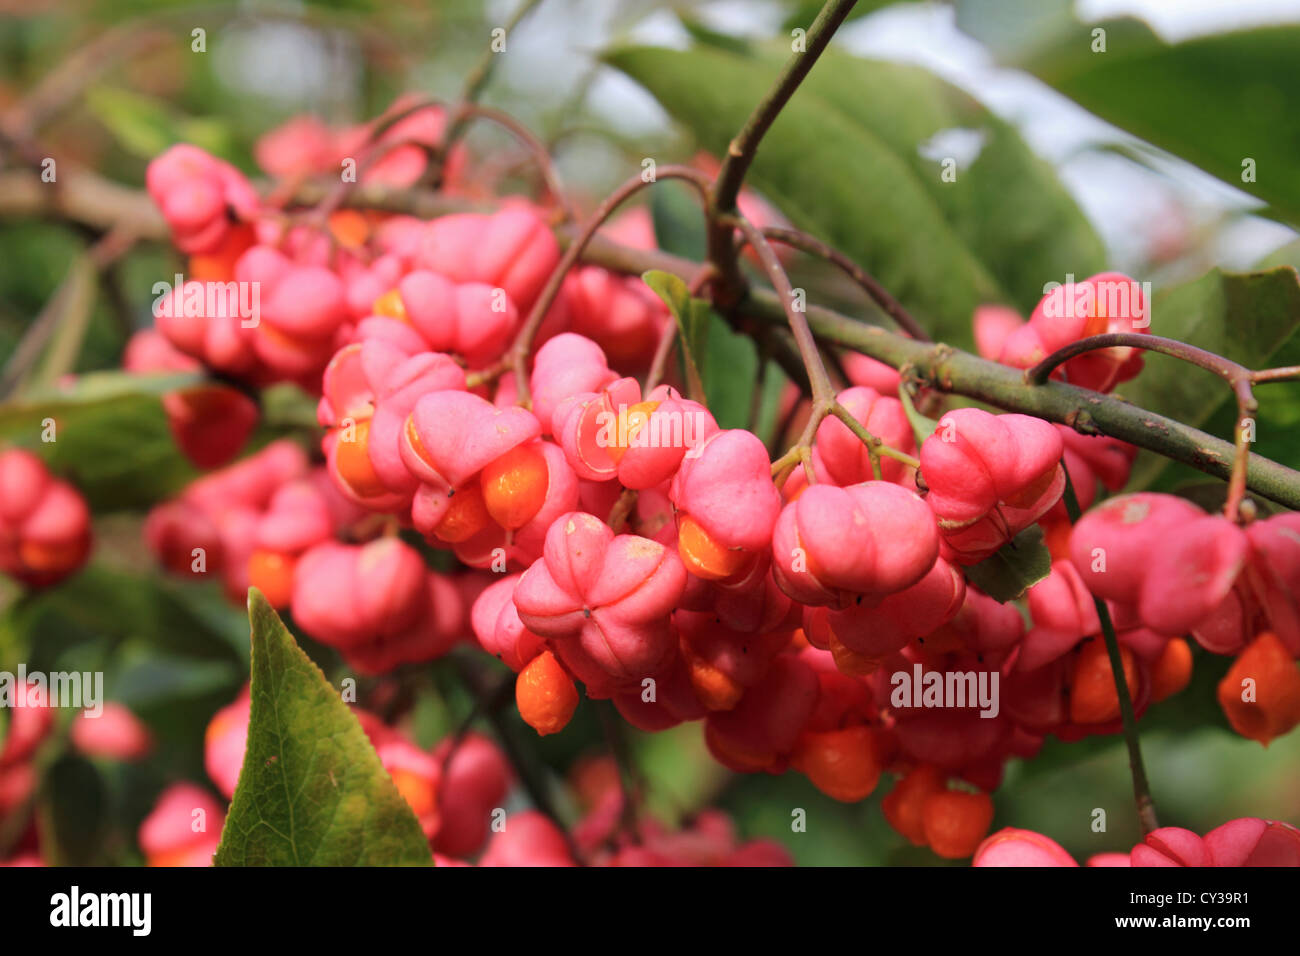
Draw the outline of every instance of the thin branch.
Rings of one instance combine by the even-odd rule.
[[[465,103],[475,103],[490,78],[497,58],[500,54],[494,48],[496,37],[488,46],[473,69],[467,74],[460,100]],[[525,17],[539,4],[541,0],[524,0],[503,28],[502,40],[508,41],[508,37]],[[445,139],[449,144],[455,141],[456,128],[453,124],[452,130]]]
[[[746,173],[753,161],[761,140],[815,63],[837,29],[855,5],[856,0],[828,0],[808,30],[803,49],[795,51],[785,65],[772,88],[756,106],[735,138],[730,142],[713,188],[709,206],[708,257],[719,269],[720,279],[717,294],[724,308],[740,297],[744,284],[740,275],[732,231],[720,221],[720,215],[735,212],[737,199]]]
[[[668,360],[671,354],[676,337],[677,329],[677,322],[673,319],[665,327],[658,341],[654,355],[642,389],[642,394],[647,395],[661,382],[664,376]]]
[[[785,270],[761,231],[741,215],[722,216],[722,221],[736,226],[754,250],[782,301],[787,303],[786,316],[810,380],[812,392],[812,408],[808,425],[798,444],[778,461],[784,463],[788,456],[795,455],[803,465],[810,484],[816,481],[811,459],[811,445],[822,420],[829,414],[839,418],[867,447],[874,477],[881,478],[880,455],[885,454],[914,467],[919,467],[917,460],[902,452],[885,445],[859,422],[839,402],[804,312],[796,307],[794,293]],[[779,474],[774,464],[774,474]]]
[[[107,71],[124,60],[139,58],[154,48],[174,40],[175,34],[161,27],[138,20],[119,25],[101,34],[65,58],[0,118],[0,129],[5,137],[17,144],[30,145],[30,140],[41,127],[74,102]]]
[[[527,376],[527,360],[536,334],[561,289],[565,276],[578,261],[587,245],[593,238],[598,230],[622,203],[645,187],[659,180],[680,179],[693,185],[705,198],[711,181],[702,172],[686,166],[667,165],[658,168],[655,179],[646,181],[639,173],[623,183],[603,201],[564,253],[551,275],[515,339],[503,362],[505,367],[513,369],[519,402],[524,405],[531,401]]]
[[[1084,435],[1108,435],[1189,465],[1211,476],[1229,479],[1236,454],[1234,445],[1183,423],[1133,405],[1116,396],[1102,394],[1055,381],[1027,390],[1023,371],[958,351],[947,345],[923,343],[813,305],[808,309],[808,324],[817,338],[859,351],[896,369],[913,366],[916,380],[927,388],[968,397],[1007,411],[1019,412],[1066,425]],[[1293,509],[1300,509],[1300,472],[1258,455],[1246,455],[1247,487],[1260,496]],[[784,324],[786,314],[779,297],[770,290],[754,289],[738,307],[738,313],[773,324]]]
[[[856,0],[828,0],[807,31],[804,50],[794,52],[784,66],[773,87],[757,105],[736,137],[730,142],[713,190],[713,205],[719,212],[733,212],[746,173],[752,163],[761,140],[829,43],[832,36],[854,7]]]
[[[1212,372],[1225,380],[1233,390],[1238,409],[1234,430],[1234,453],[1224,511],[1226,518],[1235,522],[1239,518],[1241,502],[1246,492],[1250,437],[1249,418],[1259,407],[1252,388],[1258,374],[1230,359],[1178,340],[1137,333],[1107,333],[1083,338],[1059,349],[1025,372],[1026,382],[1036,385],[1044,383],[1056,368],[1070,359],[1091,351],[1114,347],[1127,347],[1153,351],[1171,356]],[[1288,373],[1291,369],[1265,371]]]
[[[563,187],[558,172],[545,144],[525,126],[503,111],[490,107],[474,104],[462,104],[456,108],[466,122],[473,119],[484,119],[511,132],[534,159],[542,176],[550,197],[560,209],[567,220],[575,221],[579,218],[566,191]]]
[[[519,739],[514,726],[498,709],[482,706],[481,710],[491,723],[506,755],[534,806],[552,821],[562,834],[574,859],[581,860],[576,844],[568,828],[556,809],[550,795],[550,788],[545,778],[546,769]],[[453,660],[462,681],[476,699],[486,697],[491,693],[485,686],[476,661],[454,655]]]
[[[1069,426],[1086,435],[1106,434],[1188,465],[1215,477],[1229,479],[1236,456],[1233,444],[1182,423],[1130,404],[1122,399],[1051,380],[1034,389],[1024,388],[1024,372],[943,345],[922,342],[815,305],[808,308],[808,325],[819,340],[852,349],[898,369],[912,366],[916,381],[933,390],[961,395],[1002,409],[1032,415]],[[167,227],[147,195],[83,171],[67,174],[56,191],[28,171],[0,173],[0,216],[51,216],[104,229],[126,222],[140,239],[166,240]],[[651,268],[669,272],[689,281],[701,264],[657,250],[637,250],[597,235],[586,242],[579,260],[624,274],[639,275]],[[425,218],[484,207],[428,191],[362,187],[344,205],[405,213]],[[785,303],[770,289],[755,288],[724,312],[736,328],[751,334],[776,333],[778,342],[787,320]],[[1300,510],[1300,472],[1258,455],[1246,455],[1247,487],[1259,497]],[[1254,373],[1257,383],[1296,377],[1297,369],[1279,369]],[[569,223],[555,229],[560,243],[571,246],[580,234]],[[783,368],[797,379],[803,368],[782,361]],[[311,203],[314,195],[309,189],[294,198],[296,202]]]
[[[879,457],[883,455],[914,469],[918,469],[921,465],[917,458],[883,443],[882,440],[870,433],[861,422],[857,420],[845,406],[837,401],[831,409],[831,414],[838,419],[866,445],[872,459],[873,469],[879,479]]]
[[[97,279],[105,269],[115,263],[134,244],[134,237],[123,230],[112,230],[102,236],[89,248],[75,257],[63,279],[39,314],[31,323],[0,374],[0,398],[10,397],[24,385],[61,324],[70,320],[82,323],[78,333],[65,343],[57,343],[56,354],[46,356],[47,371],[56,376],[70,368],[76,359],[92,309]]]
[[[1117,636],[1106,602],[1094,595],[1093,599],[1099,619],[1117,693],[1123,731],[1128,752],[1136,809],[1145,836],[1159,827],[1141,752],[1136,719],[1128,686]],[[1062,466],[1066,479],[1064,501],[1071,525],[1079,521],[1081,510],[1069,475],[1062,458]]]
[[[823,259],[840,269],[859,285],[881,309],[907,334],[920,341],[932,341],[929,335],[901,304],[872,276],[845,254],[813,236],[798,230],[775,227],[763,228],[763,235],[770,240],[781,242]]]
[[[1055,369],[1069,360],[1092,351],[1110,348],[1123,347],[1152,351],[1168,355],[1213,372],[1236,387],[1239,380],[1250,381],[1251,371],[1232,360],[1184,342],[1159,336],[1137,333],[1104,333],[1083,338],[1058,349],[1024,372],[1025,382],[1037,385],[1044,384]]]
[[[744,217],[736,214],[723,216],[721,220],[724,224],[738,228],[758,256],[764,270],[784,305],[788,323],[797,345],[811,384],[814,403],[833,402],[835,393],[817,347],[816,341],[809,327],[805,313],[796,306],[795,294],[785,270],[761,231]]]
[[[454,732],[451,743],[440,764],[442,779],[446,780],[449,767],[456,754],[467,738],[474,723],[482,716],[497,714],[504,705],[514,694],[515,680],[514,675],[506,675],[500,681],[495,689],[485,693],[479,693],[473,687],[473,706]],[[438,788],[436,799],[440,811],[445,788]]]
[[[460,103],[453,107],[436,98],[423,98],[381,117],[370,130],[363,148],[378,144],[382,136],[403,120],[426,109],[451,110],[450,129],[463,131],[472,119],[483,119],[506,130],[522,145],[538,166],[549,196],[561,210],[567,220],[577,219],[576,213],[560,180],[558,172],[545,144],[524,125],[507,112],[473,103]],[[359,176],[357,181],[339,183],[323,200],[330,210],[342,204],[344,196],[359,186]],[[434,155],[433,164],[437,165],[450,147],[452,131],[445,133],[440,143],[431,148]],[[409,144],[404,141],[385,146],[380,154],[367,158],[367,168],[396,146]]]

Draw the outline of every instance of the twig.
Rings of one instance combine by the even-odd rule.
[[[467,75],[461,98],[463,102],[469,103],[476,102],[479,95],[489,79],[498,54],[489,46],[474,68]],[[539,4],[540,0],[524,0],[504,27],[504,39],[508,37],[524,18]]]
[[[513,768],[534,806],[552,821],[562,834],[574,859],[581,859],[576,843],[551,800],[549,787],[544,777],[545,769],[534,760],[533,756],[518,738],[514,725],[497,709],[483,707],[482,712],[488,718]],[[477,700],[488,695],[475,662],[455,655],[454,663],[462,681]]]
[[[1144,766],[1137,729],[1137,724],[1117,636],[1106,602],[1094,595],[1093,599],[1099,619],[1117,692],[1122,728],[1128,752],[1136,809],[1145,836],[1159,827],[1156,812]],[[1061,460],[1066,479],[1064,501],[1071,525],[1078,522],[1081,511],[1068,471]]]
[[[705,198],[711,181],[700,171],[685,166],[667,165],[658,168],[655,180],[647,181],[639,174],[624,182],[601,203],[573,242],[568,246],[544,287],[505,358],[504,364],[514,370],[519,403],[528,405],[531,399],[527,377],[527,362],[533,340],[562,286],[565,276],[576,263],[600,227],[624,201],[655,181],[673,179],[679,179],[692,184]]]
[[[732,230],[721,221],[721,215],[736,212],[736,202],[746,173],[752,163],[763,137],[815,63],[837,29],[855,5],[856,0],[829,0],[812,23],[805,37],[805,50],[792,53],[772,88],[756,106],[735,138],[730,142],[711,194],[708,257],[719,268],[720,278],[718,293],[725,308],[740,298],[743,287],[738,266]]]
[[[1295,368],[1274,369],[1255,372],[1228,358],[1174,339],[1137,333],[1108,333],[1084,338],[1059,349],[1025,372],[1027,383],[1037,385],[1047,381],[1053,370],[1070,359],[1091,351],[1114,347],[1127,347],[1153,351],[1171,356],[1212,372],[1225,380],[1233,390],[1238,409],[1234,432],[1234,453],[1224,511],[1226,518],[1235,522],[1240,516],[1240,504],[1246,492],[1250,436],[1247,419],[1258,410],[1258,403],[1253,393],[1253,383],[1260,381],[1274,381],[1292,377],[1300,370]]]
[[[816,238],[799,230],[774,227],[763,228],[763,235],[768,239],[786,244],[823,259],[840,269],[856,282],[887,315],[907,334],[920,341],[933,341],[911,314],[872,276],[845,254]]]
[[[610,701],[599,701],[598,708],[606,743],[617,765],[622,802],[620,817],[620,830],[636,843],[640,842],[638,823],[638,785],[633,764],[629,752],[621,718]]]
[[[1004,410],[1029,414],[1069,426],[1083,434],[1112,436],[1219,478],[1229,479],[1237,453],[1233,444],[1185,424],[1106,395],[1054,381],[1026,390],[1022,371],[941,345],[925,343],[818,306],[809,306],[807,317],[812,332],[821,341],[849,348],[896,368],[914,367],[916,380],[930,389],[964,396]],[[28,171],[0,173],[0,216],[51,216],[104,229],[125,222],[140,239],[163,240],[168,236],[164,222],[145,194],[80,170],[61,175],[60,190],[53,190]],[[656,250],[636,250],[597,235],[586,243],[580,261],[633,276],[657,268],[690,280],[701,264]],[[425,190],[362,187],[350,195],[346,205],[429,217],[477,208],[473,203]],[[1300,510],[1300,473],[1260,455],[1248,454],[1246,460],[1247,488],[1262,498]],[[786,324],[785,305],[771,289],[755,288],[723,313],[740,329],[757,334],[779,330]],[[1295,378],[1299,370],[1282,369],[1254,372],[1256,383]],[[556,231],[561,243],[572,245],[579,233],[570,225],[559,225]],[[295,201],[309,203],[321,193],[308,187]],[[784,361],[783,368],[797,379],[803,370]]]

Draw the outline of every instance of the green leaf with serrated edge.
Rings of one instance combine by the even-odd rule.
[[[262,865],[282,866],[429,865],[432,859],[428,844],[416,818],[386,772],[355,715],[297,644],[260,591],[249,590],[251,634],[251,712],[244,763],[214,860],[217,866]]]
[[[1047,577],[1051,569],[1051,555],[1044,542],[1042,528],[1037,525],[1032,525],[1017,535],[989,558],[965,569],[967,578],[987,595],[1002,603],[1021,597],[1031,586]]]
[[[657,270],[650,270],[643,274],[643,281],[666,303],[677,324],[680,350],[685,362],[688,394],[692,399],[701,400],[705,395],[699,362],[703,349],[704,340],[708,333],[708,312],[697,307],[690,297],[687,285],[679,276]]]
[[[1300,221],[1300,113],[1294,107],[1300,99],[1300,71],[1295,68],[1300,43],[1300,25],[1275,26],[1195,37],[1172,44],[1162,41],[1144,22],[1128,18],[1075,25],[1056,34],[1052,42],[1040,43],[1018,63],[1047,84],[1106,121],[1196,165],[1230,185],[1261,199],[1294,224]],[[1098,30],[1105,34],[1105,53],[1094,51]]]
[[[1192,344],[1255,369],[1300,363],[1300,282],[1294,269],[1285,266],[1258,272],[1234,273],[1216,269],[1196,280],[1160,291],[1152,302],[1150,332]],[[1147,353],[1143,370],[1134,380],[1118,387],[1115,392],[1137,405],[1232,441],[1236,408],[1229,385],[1216,375],[1169,356]],[[1292,464],[1298,455],[1294,435],[1300,406],[1286,399],[1294,395],[1293,386],[1279,383],[1260,386],[1256,391],[1262,405],[1257,417],[1257,439],[1254,452]],[[1134,465],[1129,488],[1149,487],[1169,462],[1161,456],[1144,453]],[[1170,469],[1169,481],[1181,481],[1192,472]]]

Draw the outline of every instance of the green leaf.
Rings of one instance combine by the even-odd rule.
[[[662,819],[675,820],[704,808],[726,779],[727,773],[709,753],[701,727],[698,723],[685,723],[659,733],[636,732],[630,735],[635,766],[646,787],[645,799],[648,809]]]
[[[321,672],[303,652],[259,590],[249,590],[252,651],[251,712],[244,764],[214,861],[216,865],[336,865],[429,865],[432,856],[418,821],[384,769],[359,722]]]
[[[57,473],[75,483],[97,513],[148,506],[176,492],[199,474],[175,443],[160,398],[166,393],[209,381],[200,373],[145,375],[114,371],[86,373],[68,382],[25,393],[21,399],[0,405],[0,440],[31,448]],[[306,396],[294,387],[276,386],[265,391],[263,420],[248,442],[247,451],[252,451],[279,437],[317,432],[318,426],[307,417]]]
[[[961,242],[992,275],[1011,303],[1027,315],[1043,297],[1045,280],[1063,281],[1067,272],[1084,277],[1105,269],[1105,246],[1050,164],[1032,152],[1014,127],[987,110],[970,95],[919,66],[861,59],[831,48],[805,81],[807,88],[874,133],[911,168]],[[953,152],[955,136],[973,142],[978,151],[972,160],[958,162],[953,183],[942,179],[944,153]],[[970,314],[961,317],[960,341],[970,344]],[[958,341],[945,330],[945,339]]]
[[[709,332],[707,302],[702,309],[698,304],[700,300],[692,300],[686,283],[677,275],[657,270],[650,270],[643,274],[642,279],[667,305],[677,324],[679,349],[685,362],[688,395],[694,400],[701,401],[705,395],[700,369],[699,358],[703,353],[705,339]]]
[[[101,372],[78,377],[72,384],[27,393],[21,400],[0,405],[0,438],[28,447],[40,454],[55,471],[73,481],[86,495],[94,511],[147,505],[171,494],[197,474],[178,449],[168,427],[159,396],[175,388],[202,381],[199,373],[142,377],[121,372]],[[45,441],[49,421],[53,421],[53,441]]]
[[[193,118],[178,114],[164,101],[121,89],[100,86],[87,91],[86,100],[90,111],[108,130],[126,151],[143,159],[151,159],[178,142],[189,142],[219,156],[228,156],[231,151],[232,139],[230,131],[224,122],[208,118]]]
[[[707,242],[705,232],[705,219],[693,194],[689,194],[682,185],[671,180],[657,183],[650,193],[650,204],[656,243],[663,251],[698,262],[704,260],[707,254]]]
[[[749,51],[749,42],[743,37],[714,30],[697,17],[683,10],[677,10],[677,16],[682,25],[694,40],[701,44],[743,54]]]
[[[1021,532],[989,558],[965,569],[967,578],[989,596],[1002,603],[1021,597],[1029,587],[1047,577],[1051,569],[1051,554],[1044,542],[1041,526],[1034,525]]]
[[[722,429],[748,428],[751,408],[759,372],[759,358],[756,346],[751,338],[735,331],[702,300],[695,300],[696,307],[707,309],[707,337],[703,372],[706,404]]]
[[[1041,297],[1044,277],[1091,273],[1103,267],[1102,245],[1049,167],[1031,153],[1012,128],[991,115],[969,97],[920,68],[862,60],[828,50],[766,135],[749,173],[749,181],[797,225],[836,246],[874,275],[939,338],[962,346],[971,342],[970,317],[976,304],[1008,300],[1027,312]],[[720,155],[768,88],[784,55],[744,56],[710,47],[681,51],[641,47],[609,51],[604,60],[643,84],[709,151]],[[956,182],[943,182],[941,162],[917,151],[939,132],[964,129],[983,143],[969,168],[958,169]]]
[[[703,300],[695,299],[687,312],[692,332],[689,357],[684,357],[683,366],[689,389],[693,371],[701,378],[705,402],[722,428],[744,428],[749,426],[749,415],[759,367],[758,353],[751,338],[737,333]],[[657,244],[666,252],[697,260],[705,259],[706,247],[703,216],[693,196],[669,181],[651,190],[651,210]],[[666,288],[670,287],[680,309],[688,289],[678,276],[655,280]],[[672,310],[674,306],[661,289],[654,289]]]
[[[1078,21],[1072,17],[1070,0],[955,0],[955,21],[958,28],[979,41],[1001,60],[1012,61],[1077,25]]]
[[[757,419],[748,425],[770,450],[780,437],[776,434],[781,424],[780,418],[782,399],[790,379],[775,360],[767,360],[763,369],[761,387],[763,393],[759,402]]]
[[[751,339],[734,331],[712,308],[707,300],[690,297],[687,285],[679,276],[652,269],[643,275],[643,280],[667,304],[677,323],[679,343],[686,343],[681,350],[684,360],[688,397],[706,404],[722,428],[747,428],[751,403],[758,372],[758,353]]]
[[[17,394],[34,383],[43,386],[72,370],[78,358],[85,335],[94,314],[97,290],[97,273],[89,255],[82,252],[75,255],[60,283],[26,331],[11,356],[6,359],[0,382],[0,393]],[[33,368],[44,353],[39,369]]]
[[[1251,369],[1300,363],[1300,286],[1295,269],[1285,266],[1258,272],[1233,273],[1215,269],[1197,280],[1162,290],[1152,298],[1150,333],[1183,341],[1231,359]],[[1144,368],[1137,378],[1116,390],[1126,399],[1142,407],[1231,440],[1237,410],[1230,387],[1218,376],[1169,356],[1147,353]],[[1267,384],[1257,389],[1261,405],[1257,418],[1256,452],[1286,463],[1296,462],[1300,457],[1294,438],[1296,425],[1300,423],[1300,404],[1285,400],[1288,384]],[[1130,487],[1147,487],[1168,463],[1161,456],[1143,455],[1134,466]],[[1169,481],[1189,473],[1178,469],[1170,469]]]
[[[1123,19],[1076,26],[1054,42],[1036,50],[1025,66],[1036,76],[1103,119],[1182,158],[1272,206],[1293,223],[1300,222],[1300,115],[1294,107],[1300,99],[1300,71],[1295,67],[1300,43],[1300,25],[1270,27],[1192,38],[1173,45],[1163,42],[1142,21]],[[1093,52],[1094,30],[1105,30],[1106,52]],[[1243,180],[1245,161],[1253,160],[1253,177]]]
[[[1275,250],[1256,265],[1257,269],[1263,270],[1285,265],[1300,269],[1300,240],[1294,240]]]
[[[29,668],[55,670],[59,655],[80,644],[99,644],[108,649],[133,638],[146,644],[154,655],[175,654],[194,660],[218,662],[242,672],[246,669],[247,633],[241,626],[236,645],[231,623],[243,617],[223,600],[219,582],[179,584],[155,574],[130,574],[93,561],[86,568],[55,587],[32,593],[6,610],[0,618],[6,628],[30,648]]]

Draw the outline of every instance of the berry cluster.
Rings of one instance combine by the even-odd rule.
[[[384,673],[403,663],[441,657],[467,630],[468,607],[486,582],[483,576],[469,571],[448,576],[428,569],[417,551],[397,537],[377,535],[375,517],[341,495],[323,466],[311,467],[304,452],[290,441],[281,439],[242,461],[194,481],[181,495],[152,509],[145,524],[146,539],[166,569],[183,576],[219,575],[231,600],[241,603],[249,587],[257,587],[276,608],[292,610],[295,620],[317,640],[340,650],[356,670],[369,674]]]
[[[569,784],[586,814],[567,834],[538,811],[504,811],[514,775],[503,753],[491,740],[473,731],[447,736],[430,751],[422,750],[373,714],[354,708],[382,763],[421,824],[438,865],[464,866],[477,855],[481,866],[654,865],[791,865],[789,855],[774,842],[760,840],[738,845],[730,821],[719,811],[706,811],[677,831],[648,818],[640,821],[635,841],[622,828],[625,798],[616,765],[608,758],[589,758],[575,765]],[[206,865],[216,842],[210,822],[208,834],[191,832],[194,808],[203,808],[218,835],[224,810],[207,792],[191,784],[177,784],[165,791],[138,834],[150,865]],[[209,777],[227,799],[232,798],[244,759],[250,703],[247,691],[215,715],[207,730],[205,761]]]
[[[368,674],[438,657],[468,634],[515,672],[519,714],[542,735],[561,731],[585,696],[611,700],[629,724],[651,731],[699,720],[713,756],[736,772],[800,772],[836,800],[863,800],[888,770],[901,778],[884,803],[888,821],[909,840],[950,858],[969,858],[987,832],[1006,759],[1033,756],[1047,733],[1066,739],[1119,731],[1121,706],[1094,598],[1107,602],[1136,713],[1188,685],[1193,659],[1188,634],[1210,651],[1236,654],[1260,690],[1248,704],[1234,700],[1230,673],[1220,694],[1235,727],[1263,741],[1294,726],[1300,704],[1290,518],[1264,520],[1246,529],[1169,495],[1112,497],[1071,528],[1063,496],[1069,482],[1083,508],[1126,483],[1135,448],[1023,415],[952,409],[919,444],[899,394],[899,373],[861,354],[842,356],[850,384],[835,397],[860,430],[831,415],[819,420],[800,469],[774,468],[768,448],[751,431],[721,428],[709,409],[672,386],[638,381],[670,318],[642,283],[587,265],[569,272],[553,302],[539,299],[561,256],[544,209],[510,198],[494,213],[459,213],[430,220],[346,212],[306,219],[252,204],[224,165],[182,146],[155,160],[149,184],[196,276],[159,307],[158,329],[178,355],[152,358],[154,368],[199,362],[250,388],[287,380],[319,396],[323,467],[280,444],[200,481],[150,516],[150,540],[167,565],[184,573],[200,548],[235,596],[252,582],[308,632]],[[975,336],[984,355],[1024,369],[1086,335],[1147,330],[1146,302],[1132,279],[1107,273],[1048,293],[1027,322],[999,306],[976,311]],[[1051,574],[1027,592],[1024,613],[981,592],[967,572],[1038,524],[1054,557]],[[1132,378],[1143,366],[1138,349],[1094,350],[1064,362],[1052,375],[1102,392]],[[334,134],[314,128],[310,137],[271,136],[260,153],[270,170],[309,172],[335,157]],[[189,292],[192,284],[255,283],[261,292],[258,321],[243,321],[225,297]],[[648,247],[654,240],[639,212],[614,224],[624,241]],[[415,537],[465,568],[452,576],[427,570]],[[413,758],[394,776],[435,781]],[[428,828],[427,797],[403,789]],[[539,830],[535,846],[566,849]],[[536,336],[519,334],[537,310]],[[431,113],[421,135],[441,135]]]
[[[1152,831],[1128,853],[1109,852],[1096,854],[1087,860],[1087,867],[1300,867],[1300,829],[1286,823],[1256,818],[1241,818],[1229,821],[1201,836],[1189,830],[1176,827],[1163,827]],[[972,865],[979,867],[1077,867],[1078,863],[1055,841],[1034,831],[1006,828],[989,837],[976,850]]]
[[[54,736],[65,732],[72,749],[85,757],[116,762],[134,762],[143,759],[152,751],[154,742],[148,728],[126,707],[118,703],[100,701],[93,712],[89,710],[78,712],[66,727],[60,727],[57,712],[49,703],[50,689],[43,680],[38,683],[29,680],[16,684],[11,700],[22,700],[23,704],[8,710],[8,726],[0,747],[0,819],[12,826],[12,821],[19,821],[37,795],[41,780],[42,764],[47,762],[39,749]],[[0,862],[0,866],[42,866],[40,828],[34,816],[10,835],[15,837],[9,859]],[[212,856],[209,848],[207,857],[192,865],[208,865]],[[187,822],[190,808],[205,805],[193,802],[185,808]]]
[[[92,542],[89,510],[85,500],[71,484],[54,478],[39,458],[23,449],[0,451],[0,571],[33,588],[50,587],[79,569],[89,555]]]

